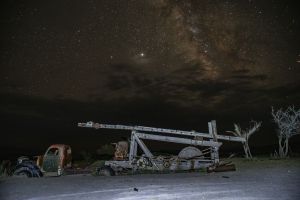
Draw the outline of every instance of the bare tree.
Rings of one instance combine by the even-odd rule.
[[[274,122],[278,125],[278,129],[277,133],[279,145],[279,156],[282,158],[287,157],[289,148],[289,139],[293,136],[299,134],[300,134],[300,109],[296,110],[294,106],[289,106],[285,111],[281,108],[278,110],[276,112],[272,106],[272,114]]]
[[[248,142],[251,135],[257,131],[258,131],[261,126],[262,122],[251,121],[250,124],[250,128],[245,130],[242,130],[240,126],[236,124],[234,124],[234,131],[226,131],[235,135],[236,136],[245,138],[245,142],[243,142],[243,146],[246,158],[248,159],[252,159],[252,156]]]

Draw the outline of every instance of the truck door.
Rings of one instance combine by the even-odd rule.
[[[42,167],[44,171],[49,172],[56,172],[58,171],[58,167],[60,162],[60,153],[59,148],[54,147],[50,147],[46,152],[44,156],[43,164]]]

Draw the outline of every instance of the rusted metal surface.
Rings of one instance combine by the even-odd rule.
[[[36,165],[40,168],[42,167],[43,161],[43,155],[37,155],[39,156],[35,156],[36,161]]]
[[[120,141],[117,143],[113,143],[115,146],[114,160],[123,160],[127,158],[128,156],[128,146],[129,146],[127,141]]]
[[[208,173],[215,172],[221,172],[232,171],[236,171],[236,169],[235,165],[230,162],[226,162],[228,163],[221,163],[217,165],[214,165],[207,167],[207,171]]]
[[[53,144],[48,148],[43,157],[42,168],[43,171],[46,172],[56,172],[60,173],[60,171],[67,167],[71,167],[72,163],[72,153],[71,148],[69,145],[61,144]]]
[[[72,173],[71,165],[72,167],[72,151],[70,145],[60,144],[54,144],[47,148],[47,149],[43,156],[35,156],[33,160],[29,159],[29,157],[22,156],[17,159],[17,164],[14,169],[13,175],[20,176],[34,177],[51,176],[59,176],[66,172],[64,170],[70,169]]]

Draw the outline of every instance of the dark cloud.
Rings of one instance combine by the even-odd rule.
[[[114,71],[110,71],[112,72],[107,74],[108,80],[106,84],[106,86],[110,89],[114,91],[124,89],[124,90],[137,89],[142,88],[151,84],[152,83],[148,76],[142,72],[136,71],[129,66],[125,65],[119,65],[117,66],[113,66],[119,68],[120,66],[120,70]]]
[[[187,99],[186,105],[197,106],[210,96],[222,96],[245,90],[257,88],[269,89],[298,81],[299,69],[296,59],[299,53],[299,45],[298,33],[299,21],[292,4],[282,3],[267,4],[256,1],[248,2],[222,2],[190,1],[179,2],[167,1],[135,2],[130,3],[109,1],[101,3],[87,3],[81,6],[81,2],[72,3],[65,1],[57,7],[55,3],[9,4],[9,11],[3,12],[2,19],[7,28],[1,32],[3,42],[1,64],[4,68],[2,75],[4,81],[2,85],[3,91],[52,99],[59,98],[71,99],[84,102],[95,101],[102,98],[107,100],[145,98],[154,95],[166,100],[175,102]]]
[[[231,77],[234,79],[247,80],[251,80],[256,81],[254,80],[263,81],[265,80],[269,77],[266,75],[262,74],[260,75],[251,75],[253,76],[249,75],[235,75]]]

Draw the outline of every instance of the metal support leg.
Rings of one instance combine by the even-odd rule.
[[[217,138],[218,138],[217,132],[216,121],[214,120],[210,121],[212,122],[208,122],[208,124],[209,134],[212,135],[213,141],[217,142]]]
[[[131,137],[130,148],[129,157],[129,161],[132,162],[133,158],[136,157],[137,153],[137,143],[135,139],[135,131],[132,131]]]
[[[219,163],[219,148],[218,147],[214,147],[214,162],[215,164]]]
[[[212,135],[213,139],[209,140],[212,141],[216,142],[218,141],[217,137],[218,139],[217,131],[216,122],[217,121],[213,120],[212,121],[208,123],[209,134]],[[212,160],[215,164],[219,163],[219,147],[211,147],[211,158]]]
[[[143,141],[138,138],[135,134],[134,132],[133,136],[134,134],[135,140],[139,145],[145,154],[148,158],[152,158],[153,156],[149,149],[147,148]]]
[[[159,168],[153,160],[153,156],[149,149],[147,147],[141,139],[140,141],[140,139],[134,132],[133,136],[134,135],[136,141],[139,145],[145,154],[149,159],[154,166],[158,169],[159,169]]]

